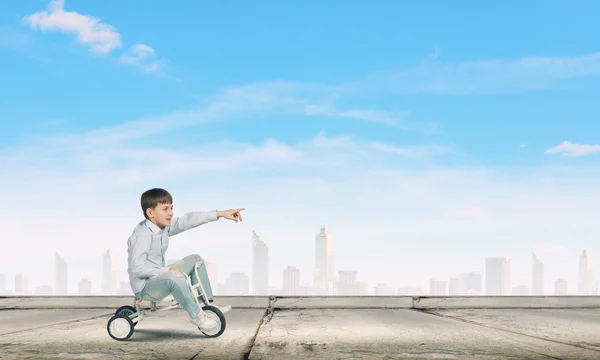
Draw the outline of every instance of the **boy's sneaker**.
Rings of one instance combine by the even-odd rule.
[[[196,318],[190,318],[190,322],[195,325],[199,328],[204,331],[206,331],[210,330],[214,328],[218,325],[217,321],[216,321],[210,317],[207,317],[205,313],[201,312]]]

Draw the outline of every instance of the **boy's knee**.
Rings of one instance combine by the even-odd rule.
[[[177,269],[170,269],[169,272],[169,277],[170,279],[175,281],[179,281],[182,279],[186,279],[187,277],[181,270]]]
[[[203,262],[203,260],[201,256],[197,254],[193,254],[188,256],[187,255],[186,259],[191,260],[195,262]]]

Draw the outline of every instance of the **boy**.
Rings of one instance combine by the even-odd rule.
[[[172,294],[174,298],[188,313],[193,324],[205,331],[210,329],[217,325],[216,321],[207,317],[197,305],[194,298],[200,296],[197,291],[191,292],[184,273],[192,277],[192,283],[201,282],[211,303],[214,299],[205,264],[200,255],[191,255],[169,266],[165,266],[165,254],[169,244],[169,237],[210,222],[223,218],[237,222],[243,220],[240,213],[244,208],[223,211],[197,212],[190,212],[179,218],[173,218],[173,199],[170,193],[164,189],[154,188],[143,193],[141,197],[141,205],[145,219],[136,226],[128,241],[128,270],[131,287],[136,297],[149,301],[159,301]],[[197,269],[200,279],[196,279],[194,268],[196,262],[203,262]]]

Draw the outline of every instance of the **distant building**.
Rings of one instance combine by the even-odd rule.
[[[335,283],[335,295],[344,296],[363,296],[368,295],[368,285],[363,282],[359,282],[357,279],[357,271],[338,271],[338,275],[339,279]]]
[[[398,287],[396,294],[399,296],[420,296],[425,295],[425,293],[421,288],[413,287],[400,287],[399,289]]]
[[[282,280],[283,295],[288,296],[295,296],[300,295],[300,270],[293,266],[288,266],[283,272],[283,282]]]
[[[113,295],[116,293],[117,285],[117,276],[116,255],[113,250],[108,249],[105,253],[103,257],[103,272],[101,290],[102,294],[107,295]]]
[[[511,274],[510,267],[510,260],[507,258],[497,257],[499,258],[486,258],[486,295],[490,296],[505,295],[509,295],[511,292],[511,283],[510,278]]]
[[[92,291],[92,285],[90,280],[88,279],[81,279],[78,284],[78,295],[83,296],[87,296],[91,295]]]
[[[269,295],[269,250],[267,244],[259,237],[255,231],[253,231],[252,236],[253,260],[252,285],[252,295]]]
[[[557,279],[555,282],[555,295],[560,296],[564,296],[568,295],[568,284],[567,280],[560,278],[562,279]]]
[[[333,238],[327,227],[323,226],[315,237],[315,262],[313,286],[313,293],[316,295],[333,295],[335,291],[336,276],[335,271],[335,262],[333,252]]]
[[[17,294],[25,294],[29,293],[29,281],[28,276],[22,273],[20,273],[15,276],[15,284],[14,293]]]
[[[56,291],[55,295],[62,296],[68,295],[68,267],[66,261],[57,253],[55,253],[55,287]]]
[[[449,288],[449,296],[465,296],[482,295],[481,287],[482,289],[482,276],[480,272],[469,272],[450,279]]]
[[[433,296],[446,296],[447,292],[446,293],[447,281],[443,279],[431,279],[430,282],[430,295]]]
[[[543,296],[545,292],[544,291],[544,265],[541,260],[537,257],[535,253],[532,253],[532,295],[537,296]]]
[[[470,272],[464,275],[466,295],[483,295],[482,286],[482,272]]]
[[[594,291],[594,280],[592,264],[592,257],[590,252],[585,248],[579,258],[579,271],[578,294],[581,295],[592,295]]]
[[[374,295],[377,296],[394,296],[395,294],[395,288],[389,286],[385,283],[379,283],[375,286],[374,291]]]
[[[312,285],[307,283],[301,283],[299,287],[299,288],[298,296],[310,296],[314,294]]]
[[[224,284],[219,284],[219,292],[224,295],[249,295],[250,285],[249,277],[245,273],[241,272],[232,272],[226,280]]]

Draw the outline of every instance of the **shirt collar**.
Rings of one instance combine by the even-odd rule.
[[[163,231],[157,225],[153,223],[149,220],[147,219],[145,222],[146,226],[155,234],[159,234]]]

